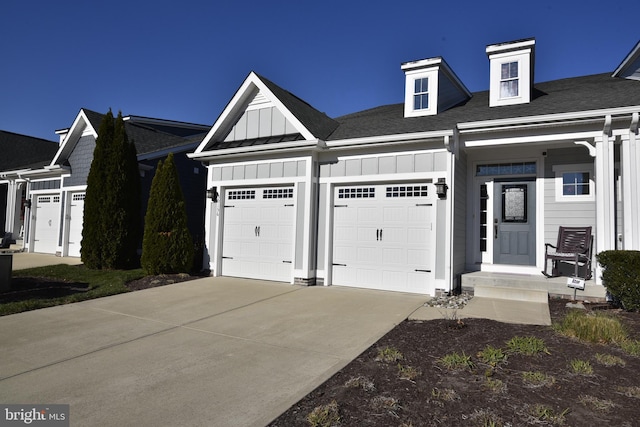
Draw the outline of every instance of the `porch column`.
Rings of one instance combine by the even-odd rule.
[[[595,252],[598,253],[605,250],[615,249],[615,197],[614,150],[613,139],[611,133],[611,116],[606,116],[602,136],[595,138],[596,147],[595,168],[596,190],[596,221],[595,244]],[[596,283],[600,283],[601,273],[601,267],[597,264],[595,277]]]
[[[631,124],[628,135],[623,135],[620,160],[621,164],[621,171],[623,203],[623,235],[622,248],[626,250],[640,250],[640,215],[637,214],[640,212],[640,171],[638,171],[638,165],[640,165],[640,148],[638,145],[638,127],[639,115],[636,111],[632,116]]]

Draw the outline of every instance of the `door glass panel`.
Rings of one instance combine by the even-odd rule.
[[[518,185],[504,185],[502,193],[503,208],[502,211],[502,222],[519,223],[527,222],[527,188],[526,184],[522,184]]]

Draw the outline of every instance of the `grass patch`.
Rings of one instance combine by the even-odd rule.
[[[431,396],[436,399],[442,401],[451,402],[459,399],[459,395],[455,390],[448,388],[443,389],[433,388],[431,392]]]
[[[574,359],[570,361],[570,367],[573,373],[575,374],[589,376],[593,374],[593,369],[589,361],[578,359]]]
[[[508,356],[503,352],[501,348],[496,348],[488,344],[482,351],[478,352],[477,356],[480,361],[493,367],[496,367],[498,364],[506,362]]]
[[[530,387],[535,387],[550,386],[554,384],[556,380],[553,376],[537,371],[528,371],[522,373],[522,378],[524,383]]]
[[[485,380],[484,387],[489,390],[495,393],[497,393],[504,392],[506,389],[506,385],[499,379],[494,379],[490,377],[486,377]]]
[[[349,380],[345,382],[344,386],[347,388],[360,388],[368,392],[372,392],[376,390],[374,383],[371,379],[361,375],[359,376],[350,378]]]
[[[543,353],[550,354],[543,340],[536,337],[525,337],[517,336],[510,339],[507,343],[507,352],[514,354],[519,354],[531,356],[536,355]]]
[[[330,427],[339,425],[340,420],[338,403],[334,400],[328,404],[315,407],[312,412],[307,415],[307,420],[312,427]]]
[[[399,400],[393,397],[387,396],[376,396],[371,402],[371,406],[374,410],[379,411],[384,411],[395,418],[399,418],[399,415],[397,413],[401,408]]]
[[[640,340],[625,340],[620,343],[620,345],[621,349],[628,354],[634,356],[640,356]]]
[[[403,379],[412,381],[416,378],[421,374],[420,370],[417,369],[411,366],[404,366],[399,363],[397,366],[398,368],[398,374],[400,379]]]
[[[554,425],[564,425],[566,420],[565,417],[569,410],[568,408],[560,413],[556,413],[553,409],[546,405],[539,404],[533,406],[529,408],[529,414],[537,420],[540,421],[550,423]]]
[[[597,353],[595,356],[597,362],[607,367],[618,366],[624,367],[627,363],[619,357],[614,355],[608,354]]]
[[[616,389],[617,391],[627,397],[633,398],[640,399],[640,386],[628,386],[626,387],[622,386],[618,386]]]
[[[446,355],[439,359],[438,358],[438,363],[444,367],[449,370],[460,370],[467,369],[472,370],[475,366],[470,356],[466,355],[463,351],[461,354],[455,352]]]
[[[582,404],[593,411],[607,413],[616,406],[611,400],[601,399],[597,397],[589,395],[580,395],[578,401]]]
[[[60,286],[67,284],[81,290],[61,296],[32,296],[35,294],[26,289],[11,289],[13,301],[0,303],[0,315],[6,315],[58,305],[72,303],[122,293],[130,291],[125,285],[129,281],[145,277],[142,269],[128,270],[90,270],[83,266],[62,264],[14,271],[11,275],[15,278],[22,277],[32,277],[53,279],[64,282]],[[19,299],[23,292],[24,298]]]
[[[474,425],[484,427],[502,427],[505,425],[502,419],[498,416],[494,414],[489,410],[485,409],[476,410],[468,418],[474,422],[473,426]]]
[[[403,360],[403,354],[397,349],[393,347],[387,346],[386,347],[379,349],[375,361],[389,363],[394,363]]]
[[[619,344],[627,339],[627,333],[619,319],[603,313],[590,314],[577,310],[571,310],[564,318],[561,322],[554,325],[554,329],[558,332],[566,336],[576,338],[582,341],[593,343],[615,343]]]

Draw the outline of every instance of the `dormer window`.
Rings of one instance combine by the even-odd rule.
[[[421,110],[429,108],[429,78],[417,78],[414,83],[415,90],[414,91],[414,110]]]
[[[401,68],[405,74],[405,92],[404,117],[417,117],[435,115],[470,98],[470,93],[442,58],[437,57],[412,62],[402,63]]]
[[[490,61],[490,75],[489,106],[494,107],[530,103],[533,90],[535,53],[535,39],[526,39],[486,46],[486,52]]]
[[[500,94],[500,98],[518,97],[519,93],[519,83],[518,62],[509,62],[501,64]]]

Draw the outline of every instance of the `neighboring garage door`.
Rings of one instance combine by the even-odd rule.
[[[333,267],[332,284],[347,286],[429,294],[433,293],[435,234],[432,229],[435,218],[435,197],[433,184],[424,183],[417,184],[353,186],[335,187],[334,199]]]
[[[288,282],[292,280],[293,241],[294,235],[294,187],[270,187],[262,188],[230,189],[225,191],[223,227],[223,241],[221,275],[229,276]]]
[[[60,212],[60,195],[36,195],[35,218],[34,252],[43,253],[56,253],[58,237],[58,224]]]
[[[80,257],[81,242],[82,238],[83,217],[85,193],[73,193],[71,196],[71,201],[69,213],[70,220],[69,221],[68,255],[72,257]]]

